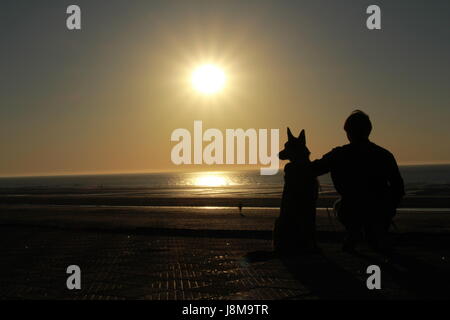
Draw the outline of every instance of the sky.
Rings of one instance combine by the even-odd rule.
[[[193,130],[193,120],[202,120],[204,128],[230,129],[239,128],[280,128],[280,148],[284,142],[286,126],[297,132],[305,128],[312,159],[320,157],[334,147],[347,143],[343,123],[352,110],[360,109],[368,113],[373,123],[372,141],[390,150],[400,164],[450,163],[450,1],[348,1],[252,0],[202,1],[74,0],[68,1],[2,0],[0,4],[0,176],[22,175],[139,172],[193,169],[189,166],[174,166],[169,155],[175,143],[170,141],[171,133],[178,128]],[[213,96],[204,96],[193,90],[189,78],[195,67],[205,63],[214,63],[224,70],[227,80],[225,89]],[[66,8],[73,3],[79,5],[82,13],[82,30],[70,31],[66,29]],[[366,8],[372,4],[380,5],[382,30],[366,29]],[[199,170],[235,169],[235,166],[196,166]]]

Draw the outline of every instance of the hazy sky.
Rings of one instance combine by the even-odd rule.
[[[374,124],[372,140],[392,151],[400,163],[435,163],[450,162],[450,1],[298,1],[231,0],[127,1],[88,1],[2,0],[0,6],[0,149],[0,175],[60,174],[86,172],[130,172],[179,169],[171,163],[170,152],[174,144],[169,137],[175,128],[193,128],[193,120],[203,120],[204,128],[280,128],[280,143],[284,143],[287,124],[295,131],[306,128],[308,143],[314,159],[334,147],[346,143],[343,122],[352,109],[360,108],[369,114]],[[193,91],[188,78],[195,66],[208,62],[216,63],[226,71],[227,87],[219,95],[207,98]],[[82,9],[82,31],[66,30],[66,7],[77,3]],[[366,28],[366,7],[377,3],[382,9],[382,30],[370,31]],[[201,167],[212,170],[216,167]]]

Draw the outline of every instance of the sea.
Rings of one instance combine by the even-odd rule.
[[[71,175],[28,177],[8,177],[0,178],[0,190],[17,189],[21,190],[34,189],[113,189],[133,190],[141,189],[146,190],[154,196],[187,197],[220,195],[221,196],[244,197],[266,197],[276,196],[281,193],[283,185],[283,173],[281,169],[277,175],[267,176],[261,175],[256,169],[247,171],[216,171],[149,173],[123,174],[79,175]],[[448,165],[416,165],[400,166],[400,170],[405,183],[407,194],[414,194],[424,190],[428,190],[442,196],[450,196],[450,164]],[[322,193],[335,193],[329,174],[325,175],[319,178]]]

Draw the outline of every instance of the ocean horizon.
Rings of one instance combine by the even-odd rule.
[[[259,170],[236,170],[234,171],[163,172],[157,173],[95,174],[49,176],[19,177],[6,177],[0,178],[0,189],[6,190],[17,189],[121,189],[145,189],[154,196],[191,197],[216,195],[241,197],[258,196],[276,196],[281,193],[283,186],[283,169],[275,175],[269,176],[260,175]],[[405,183],[407,194],[416,194],[426,189],[428,196],[432,191],[437,195],[450,194],[450,164],[448,165],[408,165],[399,167]],[[322,194],[335,193],[329,174],[319,177]]]

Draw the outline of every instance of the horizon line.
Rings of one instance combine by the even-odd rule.
[[[216,172],[248,171],[257,171],[261,168],[244,168],[241,166],[232,170],[230,169],[217,168],[217,170],[206,170],[198,168],[170,169],[155,169],[135,171],[85,171],[69,173],[64,174],[64,173],[59,174],[55,172],[51,173],[21,174],[4,175],[0,175],[0,179],[15,178],[28,178],[51,177],[59,177],[82,176],[112,175],[120,175],[147,174],[170,173],[182,173],[203,172],[207,172],[211,173]],[[450,162],[409,162],[405,163],[399,163],[398,166],[400,167],[419,166],[427,166],[450,165]],[[283,169],[281,166],[279,170],[281,173]]]

